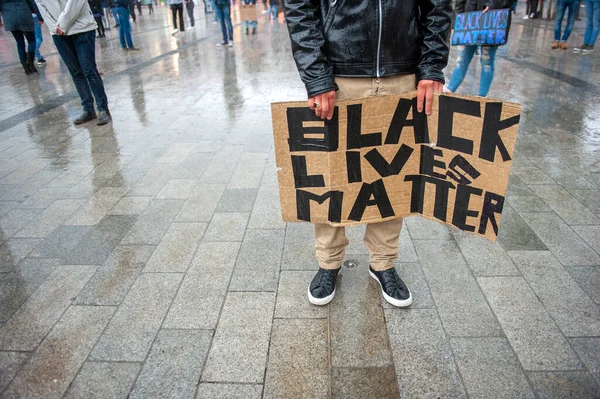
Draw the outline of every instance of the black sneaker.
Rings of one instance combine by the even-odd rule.
[[[88,122],[97,118],[96,112],[92,112],[84,111],[72,122],[77,125],[82,124]]]
[[[578,52],[583,50],[587,48],[588,46],[589,45],[584,44],[580,46],[575,46],[574,49],[575,52]]]
[[[99,111],[98,114],[97,121],[97,125],[103,125],[107,124],[112,121],[110,120],[112,119],[109,111],[108,110],[106,111]]]
[[[381,288],[383,296],[387,302],[397,307],[409,307],[412,303],[412,297],[410,291],[398,275],[396,269],[393,267],[383,271],[374,271],[369,264],[369,273],[373,279],[375,279],[379,284]]]
[[[594,50],[594,46],[590,45],[586,45],[588,46],[581,51],[585,54],[592,53]]]
[[[321,306],[330,303],[335,295],[335,287],[336,279],[340,270],[341,269],[327,269],[319,268],[319,270],[309,285],[308,290],[308,298],[310,303]]]
[[[38,66],[42,66],[46,65],[47,61],[42,57],[37,60],[37,64]]]

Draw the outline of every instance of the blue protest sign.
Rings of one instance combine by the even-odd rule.
[[[498,46],[506,44],[508,38],[508,34],[510,23],[510,9],[498,9],[496,10],[490,10],[485,13],[481,11],[462,13],[456,15],[452,40],[452,45],[459,45]]]

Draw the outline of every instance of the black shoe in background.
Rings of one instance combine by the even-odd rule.
[[[85,123],[93,120],[97,118],[97,116],[95,112],[82,111],[82,113],[72,122],[77,125]]]
[[[381,288],[384,299],[393,306],[400,307],[409,307],[412,303],[412,297],[411,292],[399,276],[395,268],[393,267],[383,271],[375,271],[369,264],[369,273],[373,279],[377,281]]]
[[[105,111],[100,111],[98,112],[97,121],[97,125],[103,125],[107,124],[112,121],[110,120],[112,119],[109,111],[107,110]]]
[[[336,269],[327,269],[319,268],[319,270],[309,285],[308,290],[308,298],[310,303],[321,306],[330,303],[335,295],[335,287],[336,281],[340,268]]]

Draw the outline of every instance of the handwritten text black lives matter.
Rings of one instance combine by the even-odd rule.
[[[482,168],[489,171],[491,166],[510,163],[516,132],[503,140],[503,131],[517,128],[520,116],[516,104],[509,104],[514,114],[502,119],[504,103],[475,98],[436,95],[434,119],[416,111],[416,97],[366,99],[361,103],[339,103],[332,119],[322,123],[307,106],[285,106],[286,133],[275,136],[278,166],[291,166],[287,172],[293,175],[293,184],[280,172],[279,178],[282,197],[282,209],[285,221],[306,221],[316,223],[336,223],[344,225],[376,221],[372,217],[365,221],[365,211],[373,206],[378,210],[376,218],[382,220],[412,214],[420,214],[491,239],[498,235],[498,223],[503,207],[509,168],[493,168],[493,176],[482,176]],[[330,180],[323,174],[310,174],[309,154],[320,153],[324,156],[340,152],[344,153],[342,165],[338,165],[344,172],[345,187],[329,187]],[[394,101],[395,107],[391,121],[380,131],[366,132],[362,121],[369,115],[362,115],[365,102],[376,100]],[[390,184],[392,194],[404,189],[410,191],[405,209],[390,198]],[[365,168],[373,168],[377,173],[377,179],[363,179]],[[394,156],[385,158],[381,153],[393,146]],[[464,126],[467,117],[469,129],[457,131],[456,126]],[[340,106],[345,112],[344,123],[340,123]],[[436,130],[435,145],[429,136],[432,130]],[[404,170],[412,159],[413,170]],[[294,208],[294,215],[286,211],[285,207]],[[473,202],[480,204],[478,208],[472,209]],[[292,189],[294,193],[294,201],[290,201]],[[348,195],[354,195],[349,202]]]

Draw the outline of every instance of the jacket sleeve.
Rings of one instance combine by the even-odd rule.
[[[62,11],[57,20],[57,25],[62,31],[67,32],[77,18],[85,9],[89,7],[86,0],[67,0],[64,10]]]
[[[443,71],[447,64],[449,52],[449,36],[451,25],[451,19],[452,11],[451,0],[419,0],[420,13],[419,24],[421,29],[423,40],[421,46],[421,55],[417,71],[417,80],[432,80],[444,83],[445,81]]]
[[[29,7],[32,13],[35,13],[38,18],[38,19],[40,22],[44,22],[44,20],[34,0],[26,0]]]
[[[322,93],[337,89],[334,79],[332,68],[323,52],[325,42],[319,0],[284,0],[285,14],[291,41],[292,51],[300,76],[305,85],[307,93],[309,98]]]

